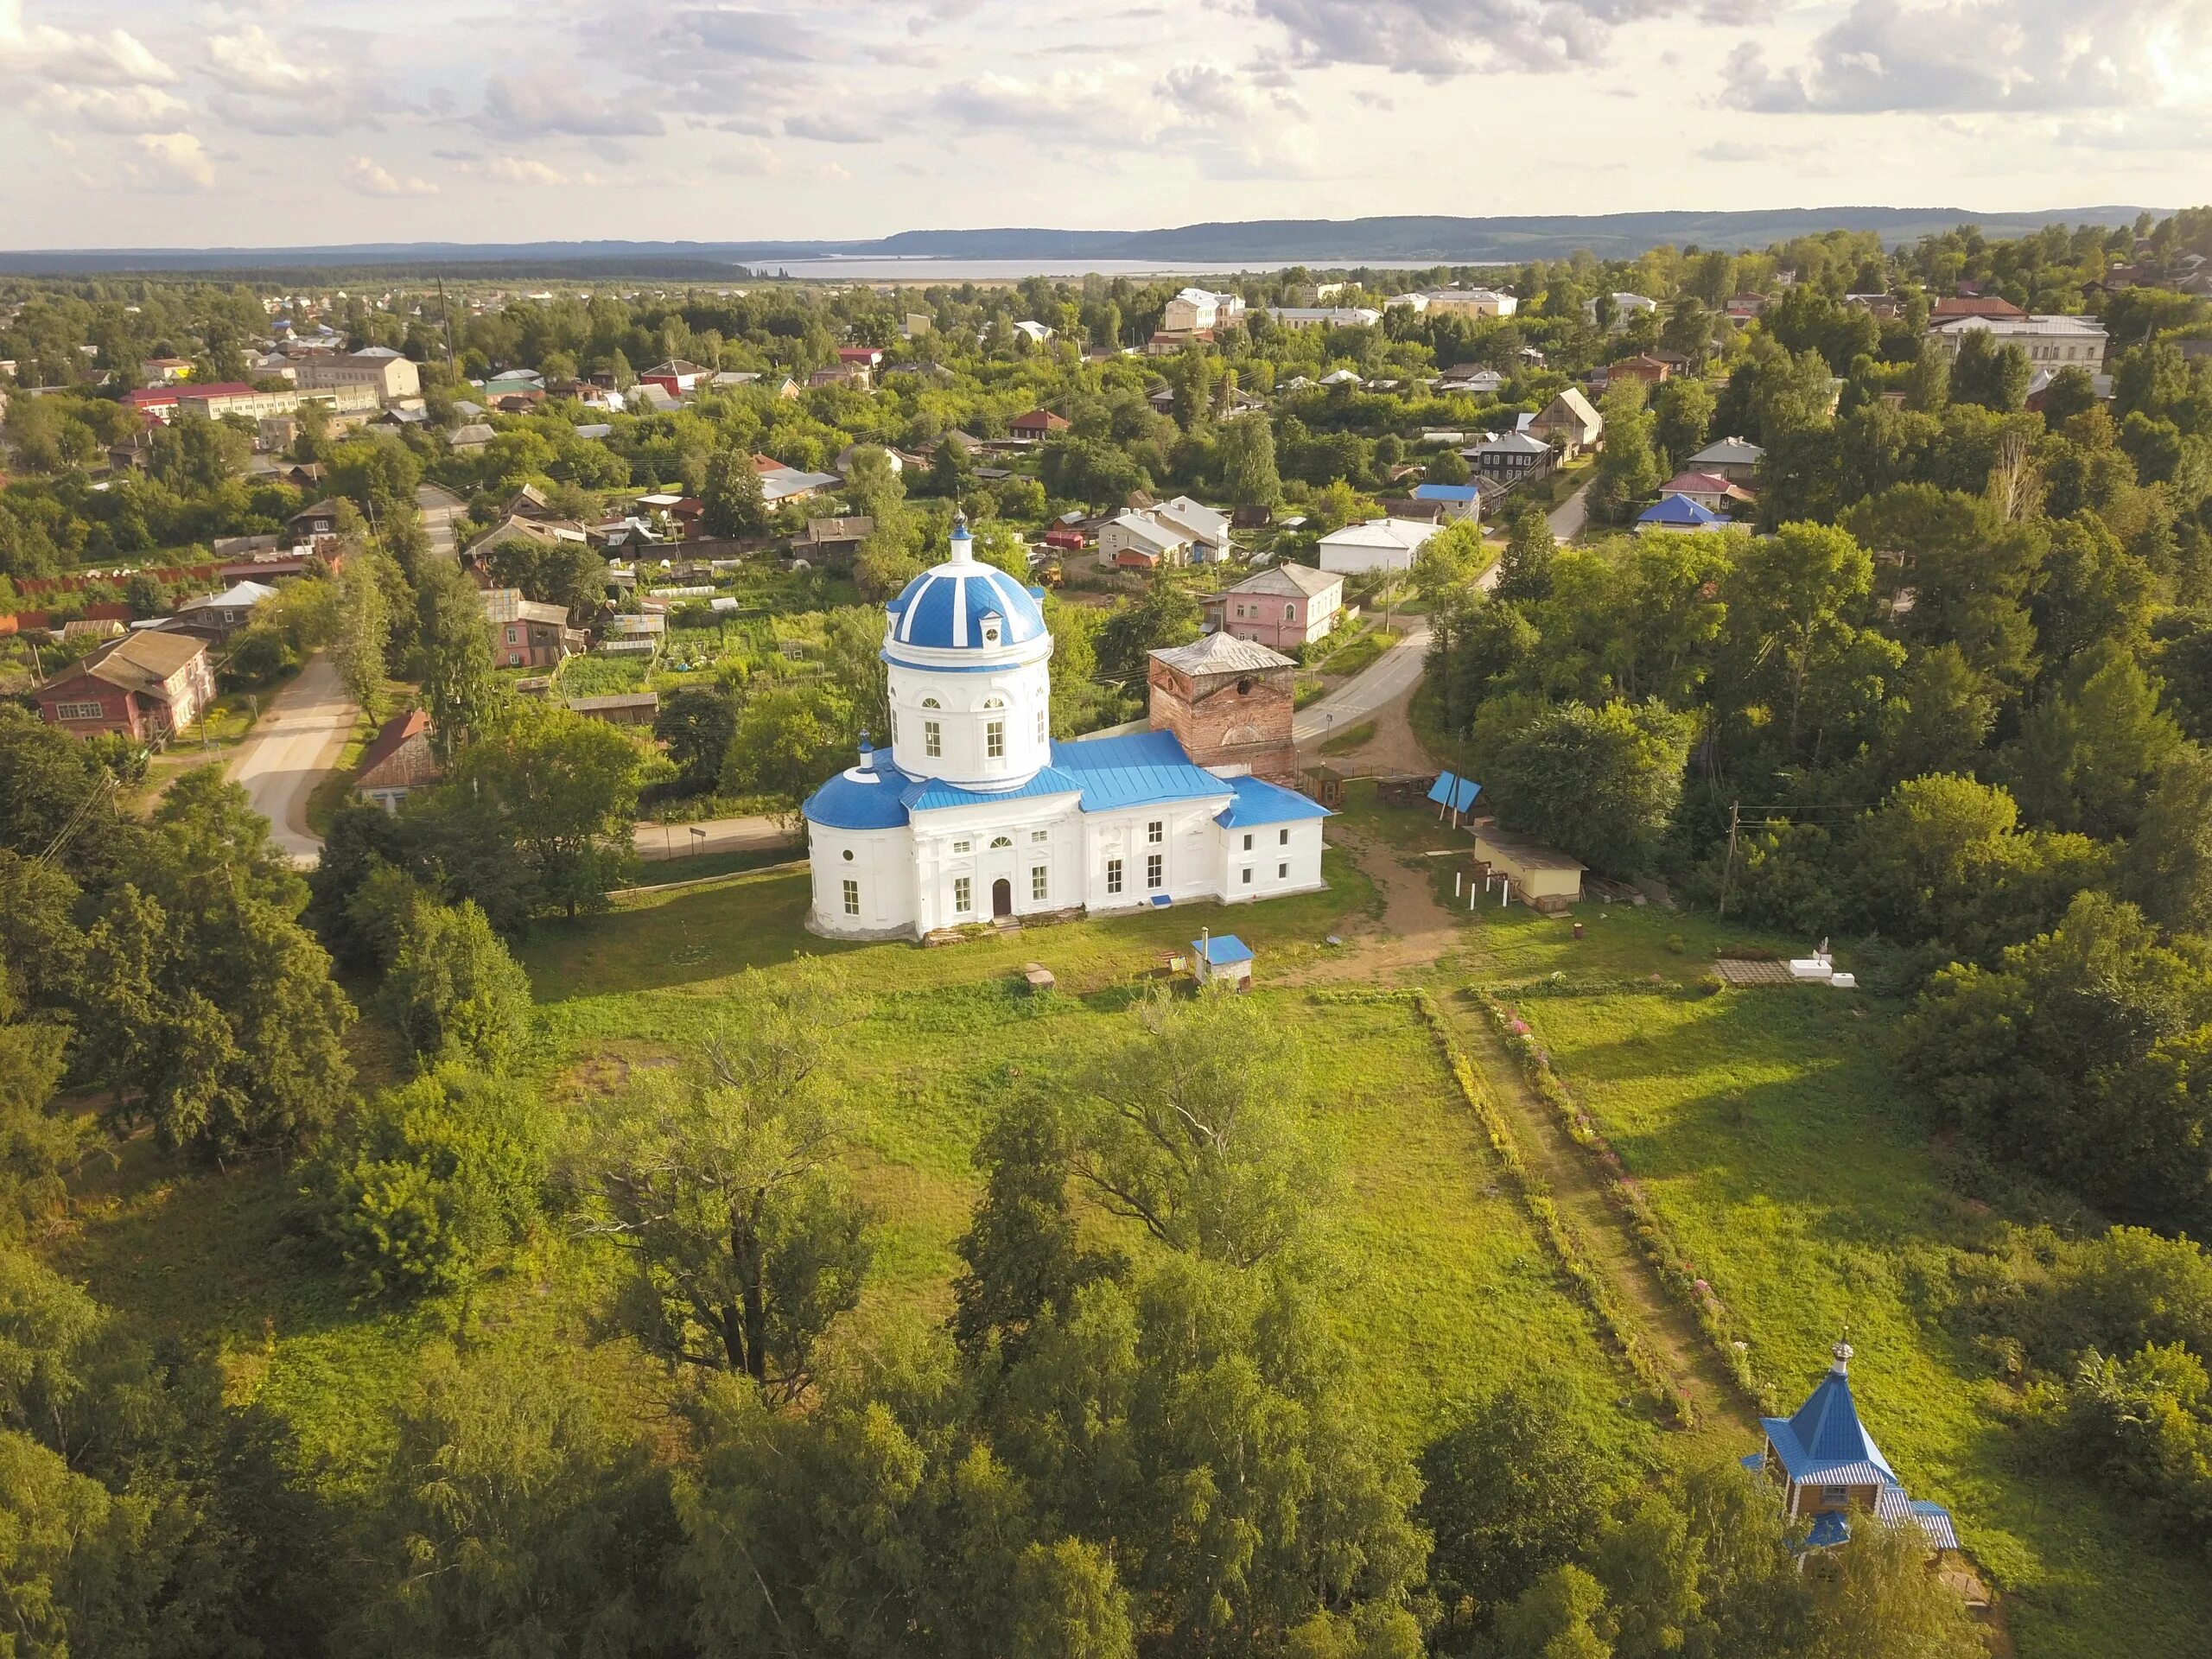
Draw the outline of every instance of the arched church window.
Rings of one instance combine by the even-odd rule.
[[[1014,844],[1011,836],[1001,835],[994,837],[989,843],[989,847],[993,849],[1011,848]]]
[[[1006,705],[1006,701],[1002,696],[992,696],[985,699],[980,707],[987,710],[1003,709]]]
[[[942,708],[939,700],[932,696],[924,698],[920,706],[925,709],[935,709]]]

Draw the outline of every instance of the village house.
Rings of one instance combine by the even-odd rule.
[[[1243,296],[1230,293],[1217,293],[1187,286],[1169,299],[1164,309],[1159,332],[1167,335],[1190,335],[1240,321],[1246,308]]]
[[[1639,535],[1656,532],[1692,532],[1727,528],[1727,520],[1717,512],[1683,494],[1669,493],[1639,513],[1634,524],[1634,532]]]
[[[1163,566],[1183,566],[1192,562],[1195,543],[1189,532],[1165,521],[1149,511],[1130,510],[1122,512],[1098,530],[1098,563],[1101,568],[1148,570]]]
[[[416,709],[396,715],[384,724],[365,753],[353,788],[357,799],[382,808],[388,814],[397,814],[411,791],[434,784],[442,774],[431,748],[429,716],[423,710]]]
[[[2107,344],[2107,332],[2101,322],[2090,317],[2069,315],[2034,315],[2013,316],[1968,315],[1930,325],[1929,334],[1948,357],[1956,359],[1961,341],[1967,333],[1986,333],[1993,346],[2018,346],[2035,366],[2080,366],[2093,373],[2102,372]]]
[[[1551,470],[1559,457],[1551,444],[1529,432],[1519,430],[1488,436],[1482,442],[1460,453],[1480,476],[1505,483],[1541,477]]]
[[[387,405],[423,396],[418,365],[397,352],[386,347],[370,347],[358,353],[309,356],[293,365],[293,378],[302,390],[367,388],[380,404]]]
[[[135,631],[48,677],[33,690],[43,721],[78,734],[118,733],[144,742],[158,742],[190,726],[215,696],[215,683],[207,641],[187,633],[150,628]]]
[[[1420,296],[1428,314],[1495,318],[1512,317],[1517,311],[1517,299],[1513,296],[1487,288],[1429,289]]]
[[[220,640],[249,626],[254,609],[276,594],[276,588],[243,578],[218,594],[185,601],[176,606],[175,614],[160,624],[163,628],[198,633]]]
[[[473,423],[456,428],[447,439],[448,448],[454,454],[474,454],[480,451],[496,436],[494,430],[488,423]]]
[[[1930,308],[1929,318],[1930,327],[1969,317],[1999,319],[2023,319],[2027,315],[2022,308],[1999,296],[1963,293],[1936,301]]]
[[[1721,512],[1751,504],[1756,499],[1751,492],[1716,474],[1700,471],[1684,471],[1661,486],[1661,496],[1679,495],[1710,511]]]
[[[1436,507],[1443,522],[1448,524],[1478,519],[1480,512],[1480,487],[1475,483],[1459,484],[1426,481],[1415,486],[1412,499],[1418,505]]]
[[[1376,518],[1345,526],[1320,538],[1319,544],[1319,566],[1322,570],[1351,575],[1379,570],[1409,571],[1419,548],[1438,531],[1439,525],[1393,518]]]
[[[339,531],[340,512],[338,498],[331,498],[316,502],[296,512],[284,521],[285,531],[295,544],[309,543],[320,537],[335,536]]]
[[[1528,434],[1550,443],[1564,459],[1572,460],[1585,450],[1596,448],[1602,436],[1604,419],[1579,389],[1569,387],[1558,393],[1527,425]]]
[[[485,590],[481,598],[493,628],[493,652],[494,664],[503,667],[550,667],[585,649],[586,637],[582,631],[569,626],[569,612],[563,606],[526,600],[518,589],[496,588]]]
[[[1008,424],[1009,434],[1016,439],[1036,442],[1069,429],[1070,423],[1066,418],[1038,407],[1014,418]]]
[[[1683,465],[1688,471],[1714,474],[1733,484],[1748,485],[1755,481],[1758,467],[1764,458],[1765,449],[1740,437],[1731,435],[1716,440],[1690,456]]]
[[[1273,306],[1262,308],[1275,325],[1285,329],[1301,330],[1319,327],[1372,327],[1381,321],[1381,312],[1370,307],[1300,307]]]
[[[874,529],[874,519],[867,514],[810,519],[792,540],[791,550],[794,555],[830,569],[849,569],[862,544]]]
[[[1299,563],[1277,563],[1256,573],[1205,601],[1207,620],[1217,631],[1283,652],[1296,650],[1332,632],[1343,614],[1343,575]]]
[[[1639,315],[1656,314],[1659,308],[1656,302],[1646,296],[1629,292],[1615,291],[1610,296],[1612,309],[1611,331],[1618,332],[1624,328]],[[1583,302],[1586,323],[1596,327],[1599,302],[1597,296]]]

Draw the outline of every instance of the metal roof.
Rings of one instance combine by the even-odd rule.
[[[908,812],[899,796],[911,780],[895,768],[855,766],[830,779],[806,800],[802,810],[808,822],[837,829],[861,830],[897,828],[908,823]]]
[[[1234,830],[1315,819],[1332,816],[1329,810],[1303,794],[1254,777],[1242,776],[1224,780],[1234,792],[1230,806],[1216,816],[1215,822],[1224,829]]]
[[[1182,646],[1153,650],[1147,654],[1169,667],[1187,675],[1258,672],[1295,666],[1294,659],[1256,642],[1216,632]]]
[[[1052,766],[1076,777],[1083,791],[1082,810],[1090,812],[1185,800],[1217,799],[1225,802],[1235,794],[1230,783],[1192,764],[1175,734],[1167,731],[1153,731],[1085,741],[1052,743]]]
[[[1048,766],[1019,785],[1010,789],[987,791],[965,788],[943,779],[914,779],[900,793],[899,799],[910,812],[990,804],[1010,800],[1076,792],[1083,787],[1079,781],[1065,771]]]
[[[1211,966],[1218,967],[1252,961],[1254,957],[1253,950],[1235,935],[1210,936],[1190,942],[1193,950]]]
[[[1684,495],[1675,493],[1637,514],[1637,524],[1716,525],[1725,522],[1717,513]]]
[[[1839,1344],[1835,1363],[1797,1411],[1789,1418],[1762,1419],[1762,1427],[1793,1484],[1863,1484],[1898,1482],[1898,1478],[1859,1421],[1847,1376],[1848,1345]]]

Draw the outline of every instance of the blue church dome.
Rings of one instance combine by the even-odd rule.
[[[951,538],[951,558],[914,578],[889,606],[892,643],[942,650],[980,650],[1025,645],[1046,634],[1046,624],[1038,601],[1016,577],[973,559],[971,540],[963,520],[956,522]],[[993,618],[1000,624],[996,645],[986,642],[986,625]]]

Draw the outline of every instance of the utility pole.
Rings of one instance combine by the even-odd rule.
[[[1736,853],[1740,820],[1740,801],[1732,802],[1727,852],[1724,870],[1724,880],[1718,906],[1718,914],[1725,918],[1727,909],[1733,862]]]

